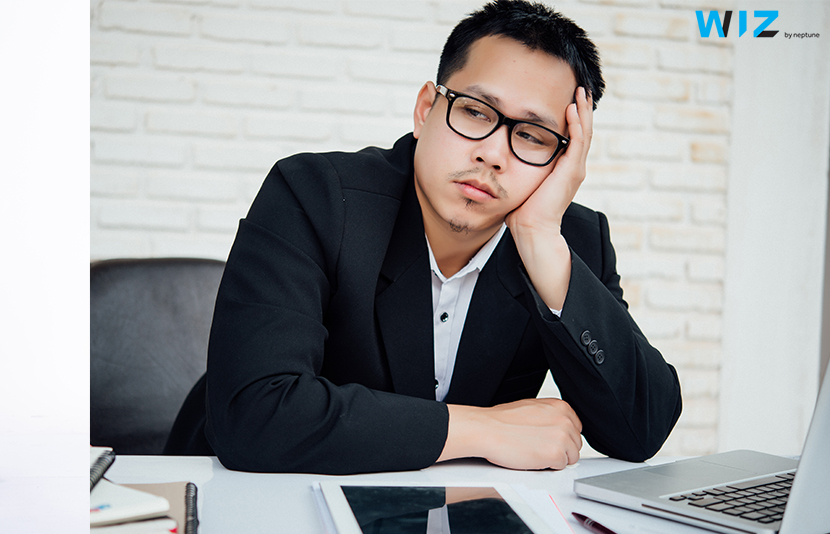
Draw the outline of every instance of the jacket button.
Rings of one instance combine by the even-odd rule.
[[[594,356],[595,364],[600,365],[605,361],[605,357],[604,352],[603,350],[598,350]]]
[[[590,332],[587,330],[581,334],[581,342],[584,346],[588,346],[592,340]]]
[[[598,344],[596,340],[592,340],[589,344],[587,348],[588,351],[591,356],[596,355],[599,349]]]

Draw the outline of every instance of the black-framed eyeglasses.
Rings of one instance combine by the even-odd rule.
[[[520,161],[533,166],[547,166],[569,142],[568,138],[554,131],[534,123],[509,118],[489,104],[474,97],[450,90],[444,86],[438,85],[436,90],[448,100],[446,120],[448,127],[462,137],[472,140],[483,140],[504,125],[508,126],[508,140],[511,151]]]

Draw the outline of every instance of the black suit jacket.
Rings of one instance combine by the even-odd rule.
[[[390,150],[369,148],[357,153],[301,154],[276,163],[246,217],[241,221],[219,290],[209,344],[207,374],[187,399],[168,442],[167,453],[215,453],[227,468],[250,471],[346,473],[415,469],[433,464],[444,447],[449,419],[445,403],[487,406],[536,396],[549,367],[562,395],[583,421],[583,434],[595,449],[611,456],[638,462],[656,454],[681,412],[681,397],[676,373],[649,344],[629,314],[623,300],[605,216],[573,203],[564,216],[561,230],[572,251],[572,275],[561,319],[552,315],[533,289],[508,230],[481,272],[470,305],[446,402],[435,402],[430,268],[420,208],[414,191],[412,161],[415,139],[407,134]]]

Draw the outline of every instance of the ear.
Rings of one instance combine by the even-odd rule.
[[[432,107],[436,97],[437,91],[433,82],[426,82],[419,91],[414,110],[414,121],[413,136],[418,140],[421,130]]]

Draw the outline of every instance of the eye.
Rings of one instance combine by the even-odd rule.
[[[480,111],[473,108],[465,108],[466,111],[469,116],[480,119],[486,120],[489,118],[484,114],[480,112]]]
[[[524,142],[536,145],[543,146],[547,143],[537,136],[526,130],[521,131],[516,131],[515,135]]]
[[[460,107],[465,117],[475,121],[490,122],[493,120],[491,116],[492,112],[484,106],[473,102],[465,101],[460,103]]]

